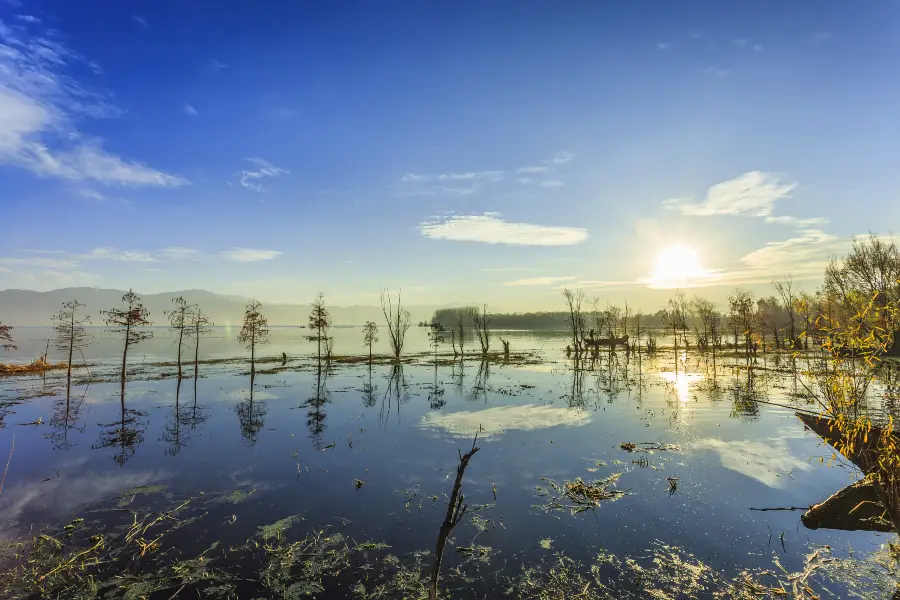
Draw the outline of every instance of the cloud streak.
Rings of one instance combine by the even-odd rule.
[[[431,239],[482,243],[533,246],[567,246],[584,242],[588,237],[588,231],[582,228],[551,226],[527,223],[507,222],[495,213],[485,213],[481,215],[458,215],[420,223],[418,228],[423,235]]]
[[[264,192],[266,188],[262,184],[262,180],[277,178],[290,173],[288,170],[278,167],[267,161],[261,158],[248,158],[247,160],[259,168],[256,170],[242,170],[240,173],[239,183],[244,187],[257,192]]]
[[[101,140],[83,135],[74,125],[75,118],[107,118],[117,116],[120,111],[103,94],[89,89],[66,74],[73,67],[85,67],[99,73],[99,67],[75,53],[58,41],[51,30],[36,35],[29,32],[36,26],[35,22],[9,25],[0,20],[0,163],[26,169],[41,177],[50,177],[77,181],[92,180],[108,185],[175,187],[187,184],[186,179],[157,170],[139,162],[125,160],[106,151]]]
[[[546,276],[542,277],[526,278],[512,281],[504,282],[503,285],[512,287],[533,286],[547,286],[569,281],[575,280],[576,278],[572,276]]]
[[[236,248],[231,250],[221,252],[219,255],[227,259],[238,262],[256,262],[276,259],[282,255],[280,251],[256,249],[244,248]]]

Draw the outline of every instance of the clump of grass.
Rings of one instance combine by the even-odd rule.
[[[622,473],[616,473],[606,478],[589,482],[579,477],[574,480],[564,482],[560,484],[548,478],[542,478],[558,496],[551,494],[550,490],[538,486],[537,495],[550,498],[542,507],[546,510],[562,510],[568,508],[573,515],[599,507],[602,502],[616,501],[631,492],[627,489],[621,490],[614,487]],[[566,501],[565,505],[560,501]]]
[[[0,375],[18,375],[38,373],[53,370],[65,369],[69,367],[67,362],[57,362],[55,363],[47,361],[44,357],[38,357],[28,364],[18,364],[0,363]]]

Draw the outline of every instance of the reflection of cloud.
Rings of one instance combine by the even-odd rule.
[[[81,472],[75,477],[62,477],[43,482],[35,481],[6,486],[0,499],[0,513],[3,517],[0,527],[0,537],[13,536],[18,533],[19,518],[25,514],[40,511],[57,519],[67,519],[73,516],[79,511],[97,502],[114,496],[122,490],[144,485],[161,480],[165,477],[152,471],[105,471],[101,473]],[[81,466],[77,463],[84,461],[76,461],[75,465],[69,464],[62,468],[73,471]]]
[[[422,418],[421,427],[443,429],[452,436],[473,437],[477,431],[480,438],[487,438],[500,435],[509,430],[528,431],[564,425],[573,426],[583,426],[591,421],[591,413],[578,409],[560,408],[538,405],[523,405],[498,407],[475,411],[462,411],[448,414],[430,413]]]
[[[727,442],[716,438],[703,438],[691,444],[693,448],[712,450],[718,454],[723,467],[735,471],[773,488],[781,488],[785,486],[787,478],[782,476],[793,470],[807,471],[813,469],[807,462],[792,456],[785,440],[777,438],[768,439],[760,441],[740,440]]]
[[[225,399],[235,401],[243,401],[248,400],[250,396],[250,392],[249,388],[239,388],[229,391],[224,397]],[[253,396],[254,401],[259,401],[276,399],[279,397],[267,391],[255,390]]]

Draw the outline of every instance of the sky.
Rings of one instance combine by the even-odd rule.
[[[320,290],[333,305],[377,304],[381,289],[402,289],[405,301],[422,305],[482,304],[496,311],[561,310],[563,287],[581,288],[587,297],[652,310],[679,288],[722,302],[737,285],[770,295],[772,280],[792,277],[803,290],[814,291],[829,258],[847,252],[854,235],[891,235],[900,224],[897,99],[900,91],[900,6],[897,2],[783,1],[582,2],[504,1],[281,2],[0,0],[0,288],[47,290],[75,285],[130,289],[146,293],[193,289],[255,297],[264,302],[307,303]]]

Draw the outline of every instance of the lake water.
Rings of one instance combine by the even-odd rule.
[[[453,547],[490,546],[490,561],[474,582],[452,588],[457,597],[495,596],[526,565],[553,558],[556,551],[588,563],[600,547],[620,557],[637,555],[658,542],[681,548],[730,576],[746,568],[771,568],[775,555],[788,570],[799,569],[811,545],[828,544],[840,553],[874,551],[894,537],[876,533],[805,529],[798,511],[755,511],[750,508],[800,507],[819,502],[860,476],[803,427],[792,410],[757,401],[787,405],[796,400],[797,380],[774,369],[774,357],[760,358],[755,371],[710,366],[696,357],[619,355],[590,369],[575,370],[562,352],[565,335],[504,332],[514,352],[531,352],[529,359],[483,363],[473,356],[460,364],[444,359],[436,367],[423,357],[402,367],[337,364],[320,370],[305,356],[311,351],[302,328],[275,328],[263,355],[289,354],[288,367],[258,374],[251,387],[246,363],[201,364],[201,379],[178,382],[163,369],[137,369],[125,392],[128,437],[118,434],[122,424],[120,388],[112,376],[120,349],[114,339],[104,335],[86,353],[96,375],[110,380],[86,385],[76,377],[66,418],[64,373],[0,379],[0,453],[5,456],[15,434],[15,448],[0,499],[0,536],[13,539],[46,524],[63,524],[117,500],[126,489],[160,484],[173,499],[243,493],[240,503],[209,503],[202,528],[172,539],[185,547],[207,548],[213,540],[244,540],[260,526],[299,513],[303,530],[328,526],[358,541],[380,540],[398,557],[433,548],[453,483],[458,452],[468,451],[477,432],[480,451],[471,459],[462,485],[467,505],[490,505],[467,515],[453,532]],[[548,499],[535,491],[550,481],[597,480],[621,472],[616,488],[630,492],[620,499],[574,515],[566,510],[545,510]],[[232,331],[218,329],[202,342],[202,359],[245,356]],[[174,359],[172,338],[161,332],[130,355],[133,366]],[[49,329],[17,328],[20,361],[43,353]],[[363,353],[359,328],[335,329],[335,354]],[[412,353],[429,349],[426,331],[413,327],[407,346]],[[675,449],[626,453],[624,442],[675,445]],[[466,553],[448,551],[443,569],[448,572],[465,559]],[[153,504],[153,494],[133,496],[133,507]],[[336,582],[325,597],[345,597]],[[667,478],[678,478],[674,493]]]

